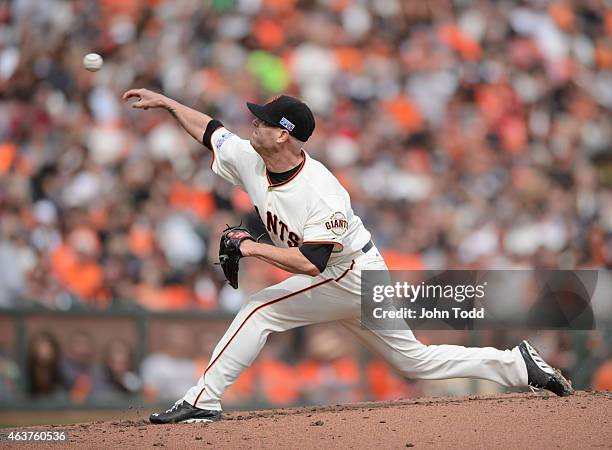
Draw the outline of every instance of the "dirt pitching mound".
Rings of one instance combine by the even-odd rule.
[[[561,398],[546,394],[509,394],[481,397],[431,398],[390,402],[227,413],[223,422],[208,424],[150,425],[145,416],[141,419],[42,427],[37,425],[36,430],[66,430],[69,436],[68,448],[149,448],[156,447],[179,448],[201,447],[208,448],[382,448],[534,448],[610,448],[612,441],[612,392],[578,392],[573,397]],[[59,448],[58,444],[20,443],[19,448]],[[3,438],[0,447],[7,445],[6,434],[12,430],[3,430]],[[33,428],[19,428],[14,431],[26,431]]]

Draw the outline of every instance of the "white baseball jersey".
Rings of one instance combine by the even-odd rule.
[[[256,207],[275,245],[280,247],[299,246],[304,243],[315,242],[334,243],[335,250],[323,272],[315,276],[296,274],[249,297],[214,350],[209,363],[196,385],[189,389],[181,400],[202,409],[221,410],[221,397],[226,390],[255,359],[264,345],[270,332],[280,332],[315,323],[335,321],[391,363],[399,373],[412,378],[435,379],[462,377],[484,378],[509,386],[523,386],[527,384],[527,370],[518,347],[503,351],[491,348],[469,348],[453,345],[422,345],[409,330],[369,330],[360,324],[362,270],[388,270],[385,262],[374,245],[365,253],[361,250],[370,238],[370,234],[352,211],[348,194],[333,175],[321,164],[304,153],[303,165],[290,179],[275,185],[270,183],[263,160],[249,143],[221,127],[212,134],[211,144],[214,157],[211,165],[214,172],[246,191]]]
[[[348,193],[328,169],[303,151],[304,160],[301,167],[289,180],[273,185],[268,178],[264,161],[247,140],[241,138],[221,126],[212,134],[211,143],[213,151],[212,171],[247,192],[266,228],[274,244],[279,247],[298,247],[305,243],[329,243],[335,245],[327,266],[337,264],[361,249],[370,239],[371,235],[365,228],[360,218],[353,213]]]

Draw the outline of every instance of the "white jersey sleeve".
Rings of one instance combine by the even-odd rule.
[[[244,190],[245,180],[252,171],[255,164],[259,157],[251,146],[249,141],[241,138],[223,127],[219,127],[212,133],[211,140],[211,146],[213,154],[213,159],[211,163],[211,168],[213,172],[235,185],[240,187]]]
[[[327,243],[334,244],[334,252],[340,252],[344,248],[342,243],[348,231],[348,224],[346,207],[346,203],[344,199],[340,194],[336,196],[326,196],[324,201],[321,199],[312,205],[304,227],[303,243]]]

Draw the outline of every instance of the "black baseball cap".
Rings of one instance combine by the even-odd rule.
[[[302,142],[306,142],[313,132],[315,127],[315,121],[313,113],[307,105],[298,99],[287,95],[280,95],[269,102],[263,105],[247,102],[247,107],[256,117],[270,125],[286,129],[290,135]]]

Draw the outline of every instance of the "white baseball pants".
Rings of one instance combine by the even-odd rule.
[[[314,323],[336,321],[351,332],[370,349],[384,357],[401,374],[408,378],[421,379],[480,378],[489,380],[508,386],[527,386],[527,369],[518,348],[502,351],[491,347],[471,348],[454,345],[425,345],[419,342],[410,330],[371,330],[362,328],[360,323],[361,305],[361,270],[387,270],[386,265],[375,246],[365,254],[359,252],[346,266],[331,266],[318,276],[296,275],[276,285],[267,288],[252,296],[239,312],[214,350],[209,365],[196,385],[188,390],[183,399],[198,408],[220,410],[222,394],[255,359],[264,345],[270,332],[279,332]]]

